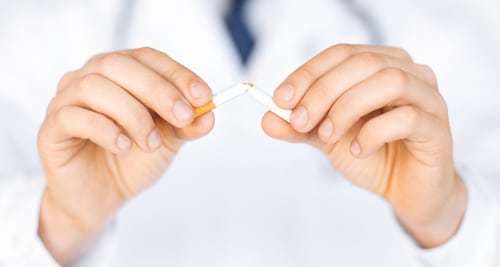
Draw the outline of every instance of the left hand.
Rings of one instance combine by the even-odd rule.
[[[280,107],[293,110],[290,125],[269,111],[264,117],[262,123],[264,131],[272,137],[291,142],[308,142],[324,151],[337,171],[354,184],[381,196],[389,202],[401,223],[421,246],[428,248],[443,244],[453,236],[459,227],[465,210],[466,202],[465,188],[454,167],[452,152],[452,141],[446,104],[439,92],[436,77],[429,67],[414,63],[408,53],[398,48],[357,45],[336,45],[324,51],[307,62],[288,77],[275,92],[274,100]]]

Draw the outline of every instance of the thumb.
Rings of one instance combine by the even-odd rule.
[[[215,120],[213,112],[209,112],[197,118],[189,125],[183,128],[176,128],[170,125],[166,122],[160,119],[161,120],[160,124],[166,124],[161,127],[163,132],[164,142],[172,142],[172,138],[177,138],[179,143],[182,143],[182,141],[194,140],[202,137],[206,135],[214,128]],[[173,131],[173,133],[168,133],[168,131]],[[171,140],[164,140],[169,139]]]
[[[261,124],[262,128],[267,135],[273,138],[284,141],[294,143],[301,142],[305,142],[309,140],[310,134],[306,133],[300,133],[296,131],[292,128],[290,124],[271,112],[268,112],[263,116]]]

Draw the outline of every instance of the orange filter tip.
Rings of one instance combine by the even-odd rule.
[[[197,118],[211,111],[216,107],[212,100],[206,104],[202,106],[195,108],[194,118]]]

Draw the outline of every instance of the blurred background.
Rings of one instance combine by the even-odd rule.
[[[321,42],[303,45],[310,56],[332,44],[340,42],[378,42],[406,48],[417,61],[430,65],[438,75],[441,90],[448,102],[452,121],[462,121],[453,125],[456,147],[457,160],[475,166],[488,177],[496,175],[500,172],[497,162],[500,151],[499,131],[500,126],[499,89],[500,51],[500,2],[494,0],[474,1],[420,1],[416,3],[405,1],[394,2],[390,1],[348,1],[337,1],[346,2],[357,16],[361,16],[363,21],[354,28],[365,27],[370,31],[368,39],[354,33],[343,39],[336,38],[339,30],[345,33],[349,28],[340,28],[327,21],[323,26],[331,28],[332,36],[321,36]],[[98,1],[74,1],[70,3],[56,0],[42,1],[0,1],[0,48],[3,54],[0,67],[2,115],[8,123],[0,124],[4,150],[10,157],[5,157],[6,163],[0,166],[2,171],[23,171],[35,168],[37,159],[33,144],[37,129],[43,118],[46,105],[54,94],[58,80],[65,72],[79,67],[95,53],[144,45],[153,46],[160,42],[159,50],[167,50],[181,61],[185,58],[173,45],[159,41],[158,36],[168,35],[168,31],[162,32],[141,32],[142,36],[124,37],[139,28],[141,21],[122,19],[121,25],[116,25],[116,17],[124,15],[120,9],[114,8],[119,1],[115,0],[95,6]],[[308,13],[311,17],[299,18],[306,24],[319,13],[329,12],[333,16],[346,17],[338,10],[315,10],[312,3]],[[230,79],[237,81],[242,76],[250,76],[237,70]],[[195,69],[199,68],[194,60],[186,58],[183,62]],[[207,58],[206,52],[197,47],[197,56]],[[310,35],[325,35],[323,30],[311,30]],[[34,129],[27,129],[25,120],[29,120]],[[230,84],[226,82],[219,85],[215,83],[214,89]],[[220,1],[215,1],[213,5],[220,5]],[[18,156],[23,159],[20,166]],[[296,66],[292,63],[288,70]],[[281,73],[276,80],[283,78]],[[10,120],[13,115],[17,120]]]
[[[216,92],[240,80],[251,80],[270,93],[294,69],[321,50],[338,43],[365,43],[384,44],[406,48],[416,61],[431,66],[438,76],[441,91],[448,103],[453,130],[457,165],[466,166],[489,181],[496,192],[500,192],[500,3],[496,0],[390,1],[348,1],[332,0],[337,8],[324,8],[325,0],[280,2],[290,14],[279,13],[284,9],[273,9],[272,1],[259,1],[259,9],[252,18],[256,28],[264,31],[275,26],[281,29],[276,36],[263,35],[262,43],[268,42],[266,51],[259,51],[245,69],[233,59],[235,51],[225,33],[223,23],[189,6],[190,1],[125,1],[135,9],[117,8],[119,0],[59,1],[0,0],[0,179],[7,179],[15,174],[41,175],[36,148],[37,130],[44,117],[47,104],[54,95],[57,82],[64,73],[80,67],[94,54],[120,49],[148,46],[164,51],[204,77]],[[290,155],[275,161],[284,164],[284,171],[303,172],[305,178],[320,176],[317,172],[329,167],[328,162],[314,152],[296,156],[297,149],[277,144],[262,134],[259,121],[264,110],[243,99],[216,112],[217,127],[206,139],[187,146],[165,179],[126,208],[121,215],[125,222],[120,229],[123,238],[118,245],[124,256],[118,263],[137,264],[144,263],[133,256],[137,242],[151,247],[150,255],[163,254],[163,261],[184,255],[174,253],[178,248],[164,248],[161,243],[148,243],[157,235],[178,238],[182,248],[208,245],[190,243],[190,233],[217,231],[217,235],[233,235],[218,226],[229,222],[203,210],[203,201],[193,201],[188,197],[206,191],[213,193],[202,197],[211,205],[225,205],[236,221],[241,211],[227,203],[232,201],[244,207],[245,203],[237,201],[239,192],[259,192],[262,206],[275,193],[260,187],[250,179],[238,184],[231,178],[261,175],[259,169],[265,170],[270,158],[260,159],[251,146],[245,147],[245,139],[258,140],[265,151],[286,150]],[[358,192],[354,198],[356,207],[363,211],[351,216],[349,220],[325,221],[353,236],[349,228],[359,229],[357,241],[371,234],[364,222],[383,209],[387,218],[372,222],[374,228],[391,226],[390,212],[372,197]],[[222,162],[215,162],[211,168],[195,169],[189,162],[214,153],[238,154],[236,148],[248,148],[247,159],[236,157],[233,168],[208,181],[200,177],[199,173],[217,173]],[[185,229],[181,222],[169,222],[169,217],[197,212],[210,219],[198,229]],[[344,184],[335,195],[327,198],[338,212],[350,214],[341,202],[351,188]],[[300,193],[302,181],[288,181],[286,175],[274,181],[288,194]],[[269,220],[256,223],[279,225],[279,218],[273,218],[272,210],[289,204],[276,202],[262,213],[248,209],[257,216],[268,216]],[[363,259],[354,259],[340,251],[333,254],[338,262],[363,263]],[[291,165],[311,157],[318,157],[317,163],[299,169]],[[235,192],[222,194],[216,190],[218,185],[230,183]],[[159,226],[137,233],[137,226],[146,224],[153,220]],[[225,146],[216,152],[209,144],[217,140],[227,140]],[[140,207],[155,205],[159,202],[163,205],[161,210],[145,212]],[[299,55],[292,55],[280,50],[284,45],[303,52]],[[278,17],[289,16],[294,25],[279,25]],[[198,1],[200,5],[212,6],[221,5],[221,1]],[[263,71],[266,65],[276,61],[282,62],[281,66]],[[259,242],[248,235],[246,246],[258,246]],[[375,250],[372,256],[389,265],[388,260],[376,255],[381,251]],[[207,253],[206,259],[212,251],[191,249],[192,253]],[[291,31],[301,38],[291,38],[284,35]],[[158,228],[168,224],[170,228],[158,233]],[[242,140],[224,139],[231,136],[242,136]],[[348,245],[363,247],[362,240]],[[175,176],[188,178],[183,181],[175,180]],[[387,244],[397,236],[388,236]],[[268,233],[280,239],[279,233]],[[341,179],[329,182],[342,184]],[[232,132],[223,131],[231,125]],[[295,182],[295,187],[286,186]],[[280,173],[269,174],[280,177]]]
[[[457,152],[467,163],[471,160],[485,171],[494,172],[500,143],[494,136],[500,126],[498,98],[500,93],[498,79],[500,53],[498,49],[500,42],[500,2],[492,0],[478,1],[422,1],[418,3],[382,1],[375,3],[368,1],[338,1],[352,2],[368,15],[371,25],[363,25],[373,30],[370,42],[376,41],[402,47],[408,50],[416,60],[432,66],[437,72],[443,94],[447,97],[453,121],[459,117],[467,118],[469,122],[454,126],[454,131],[458,145]],[[2,57],[0,77],[3,84],[0,88],[1,100],[6,112],[1,115],[8,117],[14,114],[39,124],[44,116],[44,111],[54,92],[58,81],[65,72],[80,67],[88,58],[96,53],[132,47],[149,43],[154,47],[154,40],[126,38],[117,33],[117,27],[127,32],[134,30],[133,21],[124,20],[125,25],[116,26],[114,18],[121,10],[110,8],[116,5],[117,0],[93,8],[93,1],[75,1],[71,3],[52,0],[42,2],[22,0],[18,1],[1,1],[0,26]],[[307,48],[311,55],[325,48],[323,43],[334,44],[340,42],[365,41],[350,35],[351,40],[335,40],[336,27],[332,27],[332,37],[324,36],[327,40]],[[2,133],[14,131],[19,135],[25,134],[19,126],[2,124]],[[12,152],[27,151],[33,148],[15,147]],[[82,22],[91,26],[82,31]],[[478,157],[483,153],[491,153],[489,157]],[[71,49],[74,44],[79,44],[80,49]],[[411,49],[424,45],[426,49]],[[479,133],[483,138],[474,138]],[[169,35],[165,32],[153,34]],[[9,169],[14,164],[6,164]],[[175,54],[175,49],[168,48]],[[27,136],[34,136],[31,131]],[[322,31],[315,33],[325,35]],[[307,21],[310,17],[301,19]],[[326,27],[332,26],[327,22]]]

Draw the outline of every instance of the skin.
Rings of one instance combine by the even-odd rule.
[[[266,133],[275,138],[291,142],[303,142],[313,145],[325,153],[334,168],[352,183],[384,198],[392,207],[399,221],[423,248],[437,247],[449,240],[459,228],[466,206],[466,192],[463,182],[455,171],[452,154],[452,141],[446,105],[438,90],[437,80],[432,70],[427,66],[414,63],[406,51],[399,48],[340,44],[327,49],[307,62],[288,77],[275,92],[274,101],[283,108],[293,109],[290,125],[272,113],[267,113],[262,120],[262,126]]]
[[[324,151],[335,169],[356,185],[382,196],[391,204],[398,219],[413,237],[424,247],[433,247],[445,243],[458,229],[465,210],[466,198],[464,186],[453,167],[451,137],[445,104],[438,92],[436,80],[431,70],[427,67],[413,63],[407,53],[399,49],[384,47],[340,45],[328,49],[312,59],[288,77],[276,91],[274,99],[282,108],[294,109],[291,125],[271,113],[264,115],[262,126],[266,133],[277,139],[293,142],[307,142]],[[212,97],[210,89],[201,78],[164,54],[151,48],[142,48],[98,55],[89,60],[81,69],[66,74],[60,81],[57,94],[49,105],[47,115],[39,134],[39,149],[48,183],[43,199],[40,214],[39,235],[55,259],[63,265],[68,265],[78,259],[125,203],[146,189],[163,175],[176,153],[186,141],[202,137],[212,129],[215,120],[211,112],[193,120],[193,108],[207,103]]]
[[[98,55],[91,59],[79,70],[66,74],[60,82],[57,94],[51,102],[44,122],[40,131],[38,145],[48,183],[42,202],[39,229],[39,235],[56,260],[66,266],[80,256],[121,206],[136,195],[142,192],[162,176],[184,142],[207,134],[212,129],[214,122],[213,114],[209,113],[193,121],[193,107],[200,106],[210,101],[212,95],[208,86],[196,75],[161,52],[147,47],[133,50]]]

